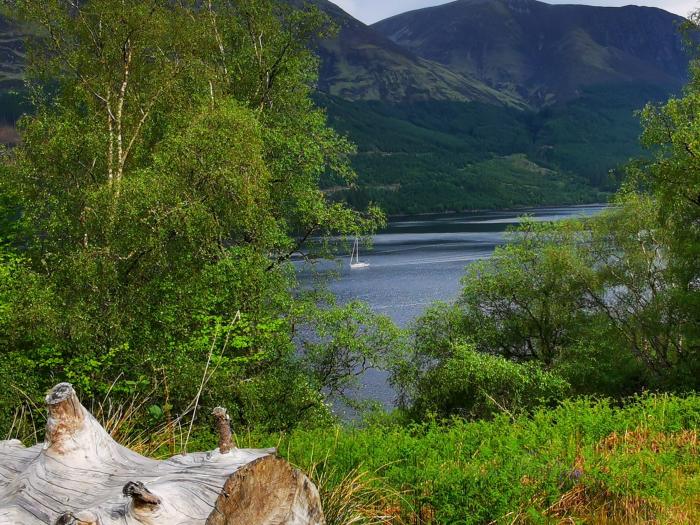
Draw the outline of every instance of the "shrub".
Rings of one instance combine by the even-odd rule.
[[[410,408],[410,413],[419,420],[431,414],[443,418],[458,416],[472,419],[489,418],[501,411],[511,415],[562,399],[568,393],[569,385],[564,379],[552,373],[544,371],[537,363],[517,363],[498,356],[480,353],[466,344],[455,347],[452,356],[423,376],[418,384],[416,398]]]

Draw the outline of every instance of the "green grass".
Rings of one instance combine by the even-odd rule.
[[[506,415],[492,421],[433,423],[410,426],[375,424],[359,430],[343,428],[297,431],[285,436],[238,436],[244,446],[278,446],[281,454],[304,469],[325,474],[325,488],[332,493],[334,484],[340,484],[348,472],[365,472],[374,487],[394,495],[383,502],[385,508],[374,506],[377,516],[390,515],[395,523],[681,523],[700,523],[700,444],[697,431],[700,424],[700,396],[677,397],[662,395],[640,398],[620,408],[605,401],[594,402],[585,400],[567,402],[555,410],[544,410],[512,422]]]

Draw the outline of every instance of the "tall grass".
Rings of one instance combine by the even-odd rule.
[[[396,496],[392,501],[398,507],[387,513],[395,523],[423,523],[498,524],[523,523],[700,524],[700,451],[698,447],[698,428],[700,424],[700,397],[659,395],[635,399],[621,407],[606,401],[581,400],[568,402],[553,410],[545,410],[514,420],[506,416],[490,421],[467,422],[459,420],[412,425],[378,424],[363,429],[299,430],[282,438],[280,452],[297,465],[311,465],[314,455],[324,454],[324,467],[333,473],[366,472],[373,476],[372,485],[390,487]],[[342,476],[337,475],[328,483],[341,487]]]
[[[318,488],[322,500],[327,525],[373,525],[387,523],[401,523],[401,513],[399,503],[401,496],[397,491],[388,485],[377,475],[367,471],[360,465],[347,472],[339,472],[336,467],[329,467],[327,461],[312,466],[308,473]]]

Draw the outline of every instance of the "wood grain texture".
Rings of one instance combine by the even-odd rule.
[[[241,468],[228,479],[212,513],[205,525],[237,525],[245,523],[263,525],[303,525],[307,524],[320,525],[325,523],[317,489],[308,479],[282,459],[272,456],[265,456]]]
[[[223,454],[218,450],[205,453],[194,453],[161,461],[146,458],[116,443],[78,400],[72,387],[64,383],[52,389],[46,399],[49,414],[46,442],[26,449],[19,441],[0,441],[0,525],[19,524],[30,525],[49,524],[74,525],[96,524],[107,525],[196,525],[230,523],[227,513],[234,511],[220,501],[235,498],[255,516],[276,516],[273,521],[249,521],[234,519],[237,524],[320,525],[324,523],[317,491],[305,476],[274,455],[274,449],[256,450],[233,449]],[[245,472],[248,482],[241,484],[239,472]],[[287,498],[266,497],[278,494],[295,494]],[[223,517],[226,521],[212,521]],[[258,471],[260,463],[266,466]]]

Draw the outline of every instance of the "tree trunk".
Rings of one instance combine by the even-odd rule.
[[[274,449],[250,450],[231,448],[229,435],[223,430],[222,441],[224,453],[219,449],[208,453],[194,453],[161,461],[146,458],[116,443],[89,412],[79,402],[71,385],[64,383],[53,388],[46,398],[49,413],[45,443],[26,448],[18,441],[0,441],[0,525],[69,525],[206,525],[325,525],[317,489],[308,478],[274,455]]]

